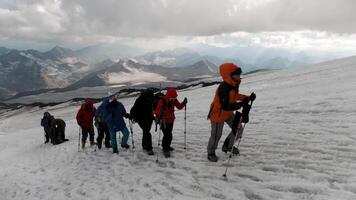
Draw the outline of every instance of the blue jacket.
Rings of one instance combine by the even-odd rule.
[[[124,121],[123,117],[127,114],[125,109],[122,103],[115,100],[111,102],[109,102],[109,99],[105,99],[102,104],[101,106],[103,106],[104,110],[104,119],[107,124],[109,128],[109,130],[121,131],[122,130],[126,127],[125,121]]]

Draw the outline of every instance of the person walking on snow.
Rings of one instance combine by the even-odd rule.
[[[215,92],[215,96],[211,104],[210,109],[208,116],[211,122],[211,133],[208,144],[207,149],[208,156],[208,160],[213,162],[217,162],[218,158],[215,153],[220,139],[222,135],[223,128],[225,121],[232,129],[232,130],[226,139],[223,148],[223,152],[231,151],[234,142],[236,131],[240,134],[242,133],[242,129],[239,130],[237,126],[239,121],[236,119],[240,116],[235,116],[234,112],[244,106],[244,104],[246,108],[250,100],[254,100],[256,97],[253,92],[250,96],[244,95],[239,93],[239,87],[241,80],[240,76],[242,72],[241,68],[236,65],[232,63],[223,63],[219,68],[220,74],[223,80]]]
[[[117,98],[114,96],[112,97],[104,100],[103,105],[105,109],[104,116],[105,122],[107,123],[110,133],[111,144],[113,149],[113,153],[118,153],[118,150],[116,138],[116,133],[117,131],[121,131],[123,135],[121,142],[121,147],[124,148],[128,149],[130,146],[127,144],[129,136],[129,132],[127,128],[124,120],[123,117],[127,118],[131,118],[129,114],[127,113],[126,112],[125,108],[121,102],[117,101]]]
[[[102,145],[102,141],[104,138],[104,134],[105,136],[105,141],[104,139],[105,148],[110,148],[112,147],[110,143],[110,134],[108,126],[104,119],[105,105],[107,105],[108,104],[104,102],[109,100],[108,99],[106,100],[104,99],[102,103],[97,109],[95,115],[95,125],[97,129],[98,132],[97,143],[98,148],[101,149]]]
[[[93,104],[92,100],[88,99],[85,99],[85,102],[81,107],[76,116],[76,119],[79,126],[81,127],[82,131],[82,148],[86,147],[85,146],[86,140],[89,133],[90,146],[91,144],[91,146],[95,144],[94,139],[94,134],[93,119],[95,115],[96,109],[94,105]]]
[[[159,121],[160,127],[163,133],[162,145],[163,149],[163,153],[166,158],[171,156],[170,155],[170,151],[171,151],[175,150],[171,147],[172,138],[173,140],[172,132],[175,119],[174,111],[174,107],[181,109],[185,107],[187,103],[187,98],[184,98],[184,99],[181,104],[177,99],[177,95],[178,96],[175,88],[168,88],[164,99],[160,99],[156,108],[155,113],[156,116]]]
[[[49,112],[45,112],[42,119],[41,120],[41,125],[44,129],[45,135],[45,143],[48,143],[49,142],[51,137],[50,136],[51,123],[54,118]]]
[[[146,152],[147,150],[148,155],[154,155],[153,149],[152,146],[152,136],[150,132],[152,125],[154,119],[153,112],[154,94],[152,90],[148,89],[144,91],[143,91],[139,97],[136,100],[133,106],[130,111],[130,116],[131,116],[133,120],[137,122],[141,128],[143,132],[142,141],[142,147]]]

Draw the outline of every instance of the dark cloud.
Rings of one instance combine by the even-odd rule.
[[[323,31],[340,34],[356,34],[356,0],[330,0],[326,1],[320,0],[253,0],[181,0],[105,0],[99,1],[77,0],[19,0],[11,2],[7,0],[0,4],[0,40],[29,40],[41,42],[62,43],[83,43],[104,40],[110,40],[124,38],[160,38],[170,36],[209,36],[242,31],[250,33],[288,31],[292,32],[302,30]]]

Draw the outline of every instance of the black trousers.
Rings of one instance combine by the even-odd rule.
[[[164,123],[166,124],[162,124],[161,130],[162,128],[163,136],[162,143],[163,151],[169,151],[173,137],[172,134],[173,128],[173,124],[175,123]]]
[[[48,142],[50,138],[50,130],[45,128],[44,129],[46,142]]]
[[[108,146],[109,146],[110,142],[110,133],[108,128],[105,123],[99,123],[97,130],[98,132],[97,142],[101,144],[104,137],[105,134],[105,145]]]
[[[141,128],[143,132],[142,141],[142,147],[143,149],[148,151],[152,150],[152,136],[150,132],[152,126],[153,120],[139,120],[138,123]]]
[[[85,143],[89,133],[89,138],[90,136],[89,140],[92,142],[94,142],[94,129],[93,127],[89,128],[83,128],[82,126],[82,142]]]

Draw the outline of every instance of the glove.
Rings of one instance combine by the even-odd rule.
[[[245,105],[249,104],[249,97],[246,97],[242,102],[243,105]]]
[[[183,100],[182,104],[186,105],[187,103],[187,98],[183,98],[185,99]]]
[[[254,101],[256,99],[256,95],[253,91],[249,97],[249,100]]]

